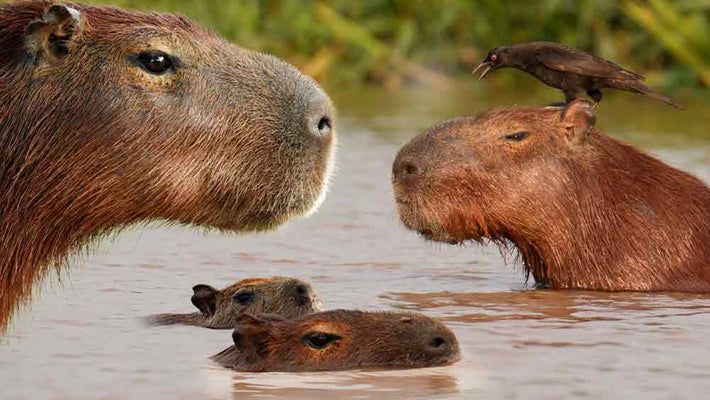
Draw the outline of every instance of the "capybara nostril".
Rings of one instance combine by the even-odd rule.
[[[319,136],[325,136],[330,135],[330,134],[332,127],[332,122],[330,118],[326,116],[324,116],[319,120],[318,124],[317,129]]]
[[[400,158],[396,160],[393,169],[393,179],[396,181],[409,178],[414,176],[420,173],[421,169],[416,161],[412,158],[407,157],[405,158]]]
[[[309,291],[307,286],[303,284],[299,284],[294,287],[294,293],[296,300],[297,305],[302,306],[307,305],[310,301]]]
[[[334,125],[334,109],[327,95],[320,90],[311,95],[311,99],[309,100],[308,117],[308,129],[310,134],[318,138],[328,139],[333,135]]]
[[[439,336],[435,336],[430,340],[429,345],[432,349],[436,349],[437,350],[445,346],[446,342],[446,341],[443,337]]]
[[[308,290],[306,286],[302,284],[298,284],[294,289],[297,295],[302,296],[306,296],[308,292]]]

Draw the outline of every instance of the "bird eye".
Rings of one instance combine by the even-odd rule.
[[[490,56],[490,60],[494,62],[496,61],[498,57],[496,57],[498,56],[494,54]]]
[[[314,332],[310,333],[303,337],[303,340],[306,344],[314,349],[321,350],[328,346],[332,343],[343,338],[337,335],[321,332]]]
[[[234,300],[241,305],[246,305],[252,302],[254,298],[254,293],[252,292],[242,292],[235,294],[233,297]]]
[[[519,142],[524,140],[529,137],[530,133],[525,131],[520,131],[522,132],[519,132],[503,136],[503,140],[504,139],[508,141],[514,141]]]
[[[174,70],[175,65],[170,55],[160,51],[149,51],[138,54],[135,58],[136,62],[144,69],[150,73],[157,75],[161,75],[169,71]]]

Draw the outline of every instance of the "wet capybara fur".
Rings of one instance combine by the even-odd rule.
[[[194,285],[191,302],[200,312],[180,314],[161,314],[150,316],[147,321],[151,325],[173,325],[178,324],[198,326],[215,329],[233,329],[237,324],[237,316],[241,313],[246,313],[254,315],[267,314],[276,316],[286,319],[293,319],[316,311],[321,307],[321,302],[309,284],[298,279],[277,276],[268,278],[249,278],[237,282],[220,290],[204,284]]]
[[[31,294],[33,283],[92,240],[131,224],[154,220],[241,232],[271,229],[295,216],[308,215],[324,198],[334,144],[333,111],[330,100],[314,81],[279,59],[232,45],[184,18],[171,15],[40,1],[0,4],[0,250],[0,332],[6,327],[12,312]]]
[[[339,370],[366,368],[417,368],[444,365],[457,361],[460,357],[458,342],[453,332],[439,321],[420,314],[392,312],[367,312],[348,310],[331,310],[312,314],[293,320],[257,317],[244,313],[239,315],[238,324],[232,335],[234,345],[211,358],[220,365],[241,371],[258,372],[282,371],[289,372]]]
[[[495,110],[446,122],[416,137],[401,149],[393,165],[393,187],[400,217],[405,226],[434,241],[460,243],[470,240],[515,245],[526,270],[539,286],[561,289],[582,289],[616,291],[663,291],[710,292],[710,190],[702,181],[594,129],[595,118],[589,102],[577,100],[562,110],[512,108]]]

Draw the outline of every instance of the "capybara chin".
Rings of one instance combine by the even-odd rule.
[[[233,329],[237,324],[237,316],[242,313],[246,313],[254,315],[267,314],[287,319],[295,318],[312,313],[321,308],[321,302],[309,284],[298,279],[286,277],[277,276],[268,278],[250,278],[241,280],[220,290],[204,284],[194,285],[191,299],[192,303],[200,312],[181,314],[159,314],[148,317],[148,324],[153,325],[173,325],[178,324],[198,326],[215,329]]]
[[[40,1],[0,4],[0,242],[0,332],[22,299],[30,297],[32,284],[52,266],[56,266],[90,240],[111,231],[138,222],[158,220],[237,232],[271,229],[295,216],[307,215],[323,200],[334,146],[334,110],[326,93],[311,79],[275,57],[237,47],[184,18],[170,15]]]
[[[446,122],[416,137],[401,149],[393,165],[393,188],[401,220],[405,226],[432,240],[459,243],[469,240],[511,243],[517,248],[525,269],[540,286],[562,289],[582,289],[616,291],[663,291],[710,292],[710,189],[698,179],[594,129],[595,117],[588,101],[574,101],[563,110],[510,108],[495,110]]]
[[[211,358],[220,365],[241,371],[258,372],[275,372],[327,371],[367,368],[417,368],[443,365],[456,362],[460,358],[457,339],[452,331],[439,321],[420,314],[391,312],[367,312],[348,310],[332,310],[312,314],[293,320],[283,320],[255,317],[248,314],[239,314],[238,323],[232,335],[234,345]]]

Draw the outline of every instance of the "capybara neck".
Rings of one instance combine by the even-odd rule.
[[[532,218],[521,224],[513,222],[501,231],[502,236],[510,240],[518,247],[524,263],[538,283],[556,288],[577,288],[622,291],[665,291],[710,292],[710,235],[710,192],[705,184],[693,176],[672,167],[626,144],[594,131],[589,139],[596,152],[587,165],[581,164],[577,169],[571,169],[564,195],[555,198],[543,197],[537,205],[538,211],[530,210]]]
[[[152,325],[190,325],[216,329],[233,329],[237,324],[237,316],[242,313],[257,315],[267,314],[285,319],[291,319],[303,316],[316,311],[321,307],[321,303],[316,294],[308,283],[295,278],[277,276],[268,278],[252,278],[244,279],[224,288],[219,290],[204,284],[194,285],[191,302],[200,311],[194,313],[153,315],[148,318],[148,323]]]
[[[39,1],[0,5],[0,249],[0,334],[5,330],[10,316],[22,301],[29,298],[33,284],[50,269],[61,266],[70,255],[78,254],[84,245],[131,224],[155,220],[236,232],[271,230],[295,216],[309,215],[324,200],[334,144],[333,110],[328,97],[315,82],[290,65],[274,57],[234,46],[186,19],[170,15]]]
[[[593,129],[595,118],[588,102],[576,101],[563,110],[502,109],[444,123],[414,139],[400,151],[393,168],[393,182],[401,219],[405,225],[431,240],[458,243],[468,240],[511,242],[517,247],[524,266],[538,285],[562,289],[584,289],[618,291],[665,291],[710,292],[710,215],[710,191],[703,182],[636,149]]]
[[[365,368],[416,368],[437,366],[451,363],[459,360],[459,346],[454,333],[439,321],[420,314],[384,312],[367,312],[348,310],[331,310],[312,314],[293,320],[281,320],[268,317],[256,317],[243,313],[238,318],[238,323],[232,335],[234,345],[212,357],[220,365],[241,371],[260,372],[271,372],[278,371],[291,372],[341,370]]]

